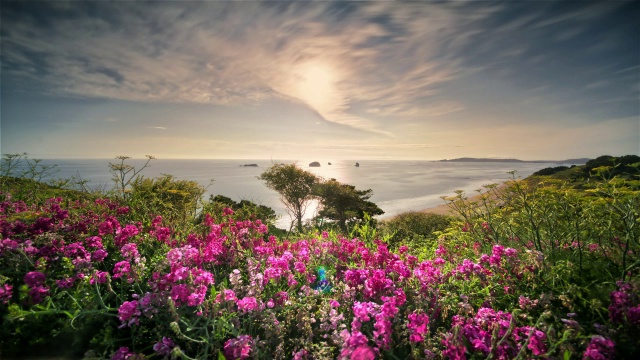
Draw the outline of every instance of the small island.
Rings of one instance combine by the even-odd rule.
[[[258,167],[258,165],[256,164],[245,164],[241,166],[248,167]]]
[[[319,167],[321,166],[319,162],[315,161],[311,163],[310,162],[309,167]]]

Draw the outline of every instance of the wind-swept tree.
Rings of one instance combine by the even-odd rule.
[[[302,231],[302,219],[310,202],[314,197],[312,190],[318,181],[318,177],[314,174],[301,169],[294,164],[274,164],[259,176],[258,179],[263,181],[267,187],[278,192],[281,200],[285,206],[288,214],[297,222],[297,227],[298,231]]]
[[[346,232],[346,223],[355,219],[363,220],[365,213],[371,216],[380,215],[384,213],[376,204],[368,200],[373,194],[372,189],[364,190],[356,190],[355,186],[341,183],[335,179],[331,179],[318,184],[314,190],[314,194],[318,196],[320,204],[319,216],[337,221],[341,229]]]

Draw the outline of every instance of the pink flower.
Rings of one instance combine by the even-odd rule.
[[[258,303],[256,298],[254,297],[246,297],[236,302],[237,303],[238,309],[245,312],[249,312],[253,311],[258,310]]]
[[[114,278],[118,278],[129,275],[131,271],[131,266],[129,262],[127,261],[120,261],[114,265],[113,276]],[[131,280],[128,282],[132,282],[132,279],[128,279]]]
[[[0,300],[3,304],[7,304],[10,299],[11,299],[13,294],[12,292],[13,286],[12,286],[8,284],[3,284],[0,288]]]
[[[132,301],[128,301],[123,303],[119,308],[118,312],[120,321],[123,323],[122,326],[127,326],[131,327],[132,324],[139,324],[138,317],[142,314],[138,309],[138,303],[137,299]]]
[[[300,262],[295,262],[294,267],[295,271],[296,271],[300,273],[304,273],[306,271],[306,267],[304,263]]]
[[[253,344],[253,340],[251,336],[247,335],[240,335],[234,339],[230,339],[225,342],[224,349],[224,353],[225,357],[229,360],[246,359],[250,357],[251,352],[251,348]]]
[[[350,360],[371,360],[375,359],[376,355],[373,349],[367,345],[363,345],[358,347],[354,349],[350,356]]]
[[[532,332],[530,337],[528,346],[527,347],[531,350],[534,355],[542,355],[546,353],[547,349],[545,343],[544,345],[544,340],[546,340],[546,336],[544,332],[536,329]]]
[[[410,341],[415,342],[419,342],[423,341],[423,337],[428,331],[429,317],[425,314],[422,313],[420,314],[413,313],[408,315],[409,323],[406,327],[411,330]]]

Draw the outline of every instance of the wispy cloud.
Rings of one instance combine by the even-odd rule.
[[[459,23],[449,8],[438,6],[396,6],[384,3],[343,3],[325,2],[310,4],[245,2],[239,3],[159,3],[152,8],[133,3],[66,4],[48,3],[45,7],[61,16],[55,24],[45,26],[17,12],[15,20],[2,27],[6,30],[4,58],[12,65],[6,70],[14,75],[45,83],[52,93],[142,101],[185,102],[231,105],[258,102],[271,97],[282,97],[303,103],[328,121],[389,136],[393,135],[368,119],[350,112],[350,108],[357,104],[385,109],[386,114],[406,115],[420,112],[421,101],[437,93],[437,87],[456,76],[456,62],[439,59],[438,48],[442,33],[463,44],[465,35],[456,35]],[[106,15],[96,15],[96,6]],[[340,21],[346,15],[350,21]]]

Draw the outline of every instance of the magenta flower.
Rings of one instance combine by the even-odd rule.
[[[118,311],[120,321],[122,322],[122,326],[127,326],[131,327],[131,325],[135,324],[139,324],[138,318],[141,314],[138,308],[138,303],[137,299],[132,301],[128,301],[123,303],[120,307]]]
[[[111,359],[114,360],[124,360],[132,358],[135,354],[135,353],[130,351],[128,347],[121,347],[112,355]]]
[[[0,288],[0,302],[4,304],[7,304],[10,299],[12,298],[13,292],[12,293],[13,286],[12,286],[8,284],[3,284]]]
[[[350,356],[350,360],[374,360],[376,356],[376,354],[374,350],[370,347],[366,345],[363,345],[358,347],[354,349]]]
[[[108,252],[102,249],[97,249],[91,256],[91,260],[97,262],[101,262],[108,256]]]
[[[615,343],[611,340],[607,338],[597,335],[592,337],[590,342],[583,356],[583,360],[602,360],[613,359],[615,354]]]
[[[24,276],[24,281],[27,286],[31,288],[38,286],[43,284],[46,278],[46,277],[43,273],[36,271],[31,271]]]
[[[230,339],[225,342],[224,347],[224,353],[225,357],[229,360],[246,359],[250,357],[251,352],[251,348],[253,344],[253,340],[251,336],[247,335],[240,335],[234,339]]]
[[[423,313],[420,314],[414,313],[408,315],[409,323],[406,327],[411,330],[410,341],[415,343],[420,342],[424,340],[423,335],[425,335],[428,331],[429,317]]]
[[[249,312],[253,311],[258,310],[258,303],[256,298],[254,297],[246,297],[242,299],[237,301],[238,310],[244,311],[245,312]]]
[[[131,266],[129,262],[127,261],[120,261],[114,265],[113,276],[114,278],[118,278],[126,276],[130,276],[129,275],[131,271]],[[131,278],[129,278],[129,282],[133,282]]]

